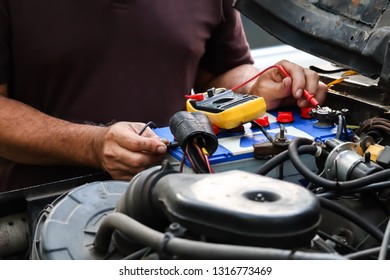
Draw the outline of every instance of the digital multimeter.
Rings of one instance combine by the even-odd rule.
[[[266,113],[266,104],[263,98],[253,95],[236,93],[228,89],[218,89],[212,88],[201,94],[199,99],[199,94],[192,96],[187,96],[186,109],[190,112],[200,111],[205,113],[209,118],[212,124],[223,129],[231,129],[237,127],[242,124],[246,123],[261,117]]]

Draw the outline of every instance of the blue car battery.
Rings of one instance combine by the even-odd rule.
[[[265,143],[269,141],[264,133],[258,127],[254,126],[250,123],[246,123],[240,129],[236,130],[224,131],[217,134],[218,140],[218,149],[208,158],[215,173],[236,169],[256,173],[267,159],[257,159],[254,155],[254,144]],[[266,132],[273,138],[283,129],[284,137],[289,140],[299,137],[309,138],[314,141],[324,141],[328,139],[335,138],[338,131],[337,125],[332,123],[325,125],[316,119],[309,118],[307,114],[303,117],[301,110],[297,108],[292,108],[291,110],[283,111],[269,111],[261,118],[267,120],[267,126],[264,126]],[[279,174],[279,169],[272,170],[268,175],[275,178],[282,176],[284,180],[303,184],[301,176],[291,163],[288,161],[283,164],[283,174]],[[173,149],[169,149],[167,157],[171,165],[178,169],[184,156],[183,150],[179,147]],[[161,137],[174,142],[174,138],[170,131],[169,127],[163,127],[154,129],[155,133]],[[303,155],[302,158],[305,164],[315,170],[315,162],[313,157],[308,155]],[[192,172],[189,162],[185,162],[183,172]],[[342,137],[349,137],[347,134]]]

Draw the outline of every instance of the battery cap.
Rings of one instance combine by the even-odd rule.
[[[264,127],[268,127],[270,124],[268,116],[263,116],[263,117],[255,119],[254,122],[255,122],[261,126]]]
[[[294,122],[294,118],[292,112],[278,112],[277,121],[279,123],[290,123]]]

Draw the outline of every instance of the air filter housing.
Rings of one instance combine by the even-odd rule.
[[[178,222],[191,232],[205,237],[207,241],[281,248],[295,248],[308,245],[315,234],[317,227],[320,222],[320,208],[316,197],[303,187],[290,183],[242,171],[230,171],[213,174],[199,174],[169,173],[156,167],[140,174],[131,182],[131,186],[121,199],[117,209],[145,224],[158,230],[167,226],[171,222]]]

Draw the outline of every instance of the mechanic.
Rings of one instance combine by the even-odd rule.
[[[166,126],[170,117],[176,112],[184,109],[184,95],[193,91],[202,92],[211,87],[221,87],[230,88],[246,80],[260,71],[254,67],[238,12],[232,8],[233,0],[161,1],[117,0],[73,0],[63,1],[39,0],[0,0],[0,190],[5,191],[93,173],[105,169],[113,179],[129,179],[137,173],[160,162],[166,151],[166,144],[154,134],[150,128],[138,135],[146,122],[151,121],[160,126]],[[304,87],[313,94],[320,103],[324,101],[326,88],[316,73],[287,61],[281,63],[292,77],[283,79],[276,69],[267,72],[255,81],[242,88],[241,92],[264,96],[269,110],[295,101],[300,107],[309,105],[302,97]]]

